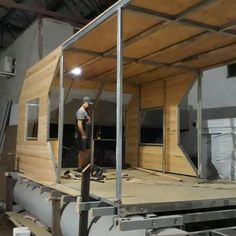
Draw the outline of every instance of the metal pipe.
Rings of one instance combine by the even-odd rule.
[[[197,123],[198,139],[198,143],[197,147],[198,151],[198,174],[200,178],[203,178],[203,164],[202,147],[202,73],[199,73],[198,80],[197,86],[198,84],[197,91]]]
[[[121,202],[122,194],[121,178],[122,172],[122,123],[123,101],[123,59],[122,50],[123,44],[122,46],[123,41],[122,34],[122,8],[120,7],[117,11],[117,89],[116,93],[117,97],[116,96],[117,101],[116,106],[116,197],[118,202]]]
[[[63,73],[64,69],[64,62],[63,53],[60,58],[60,78],[59,97],[59,112],[58,131],[58,137],[59,145],[58,152],[58,156],[57,175],[57,182],[60,183],[61,181],[61,172],[62,158],[63,140],[63,134],[64,116],[64,77]]]
[[[15,73],[5,72],[0,72],[0,77],[14,76],[15,76]]]

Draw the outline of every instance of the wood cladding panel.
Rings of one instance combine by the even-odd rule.
[[[137,90],[137,92],[133,95],[129,104],[128,104],[126,116],[125,135],[125,155],[126,163],[130,164],[131,166],[136,167],[138,166],[138,156],[139,150],[138,152],[139,138],[139,90]]]
[[[178,141],[177,137],[178,133],[177,129],[178,105],[180,103],[181,99],[185,94],[193,82],[196,77],[190,73],[183,75],[170,79],[166,81],[166,94],[165,111],[166,109],[165,118],[166,118],[165,123],[165,135],[164,139],[165,147],[165,168],[167,172],[196,176],[196,173],[192,166],[181,150],[178,145]]]
[[[58,140],[52,140],[54,141],[50,141],[50,143],[53,155],[55,161],[58,162],[58,156],[59,144]]]
[[[228,23],[233,22],[236,20],[236,16],[235,12],[236,6],[236,1],[234,0],[220,0],[202,9],[191,14],[187,17],[188,19],[215,26],[221,26]]]
[[[185,63],[183,63],[183,65],[190,66],[197,68],[205,68],[216,65],[221,64],[221,63],[226,61],[235,60],[236,55],[235,50],[236,52],[236,44],[234,44],[212,51],[211,52],[202,54],[192,60],[189,61]]]
[[[139,155],[140,161],[140,167],[154,170],[162,170],[162,153],[163,149],[162,146],[140,146],[139,149],[140,157]]]
[[[27,71],[19,102],[19,112],[17,136],[16,166],[21,173],[22,171],[27,178],[37,180],[40,182],[56,182],[56,175],[53,161],[50,156],[50,150],[47,143],[48,133],[48,95],[51,84],[54,77],[57,72],[58,64],[62,49],[58,48],[33,66]],[[39,98],[39,111],[38,134],[37,140],[25,140],[25,135],[26,103],[34,98]]]
[[[130,57],[139,58],[146,56],[168,46],[199,34],[203,32],[203,31],[195,28],[183,25],[176,23],[177,24],[172,24],[162,28],[159,30],[136,42],[129,46],[124,48],[124,56]]]
[[[142,0],[132,0],[131,3],[133,5],[151,10],[157,11],[173,15],[177,14],[196,4],[200,2],[200,0],[187,0],[189,1],[183,0],[174,1],[172,0],[157,0],[159,1],[153,0],[144,1]]]
[[[143,85],[142,84],[141,91],[141,97],[140,108],[143,109],[154,108],[163,106],[163,82],[154,82],[156,83],[151,83]]]
[[[116,14],[101,24],[93,30],[89,32],[72,46],[76,48],[80,48],[97,51],[98,52],[104,52],[113,48],[116,47],[117,25],[117,19]],[[141,33],[147,29],[159,23],[161,20],[153,16],[136,14],[134,12],[128,11],[124,9],[123,14],[123,39],[124,41],[137,35]],[[142,24],[137,24],[137,22],[142,22]]]
[[[236,42],[236,39],[232,37],[224,35],[220,35],[216,33],[208,32],[203,34],[202,34],[192,39],[179,44],[173,46],[155,53],[155,55],[147,58],[161,63],[174,63],[190,57],[194,57],[196,55],[213,50],[220,47]],[[211,42],[210,44],[208,43]]]

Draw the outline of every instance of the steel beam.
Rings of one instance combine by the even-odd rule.
[[[121,0],[109,8],[103,13],[98,17],[96,18],[87,25],[74,35],[65,42],[62,44],[63,50],[69,47],[75,42],[81,38],[86,34],[94,29],[110,17],[115,14],[120,7],[123,7],[127,5],[130,1],[131,0]]]
[[[192,210],[196,210],[200,211],[200,209],[205,209],[221,207],[236,207],[236,199],[234,198],[224,198],[220,199],[215,199],[203,200],[189,201],[177,202],[155,203],[144,204],[130,205],[121,205],[119,209],[119,214],[121,217],[125,217],[131,215],[135,215],[149,213],[153,213],[157,212],[161,213],[165,212],[174,211]]]
[[[117,12],[117,78],[116,99],[116,199],[118,203],[121,203],[122,197],[122,134],[123,102],[123,35],[122,8],[120,7]]]
[[[93,208],[97,208],[103,206],[104,206],[108,205],[101,201],[93,201],[91,202],[80,202],[79,205],[79,209],[77,209],[81,212],[82,211],[88,211]]]
[[[171,227],[182,226],[183,224],[183,217],[180,215],[170,215],[172,216],[167,216],[153,217],[140,219],[126,218],[121,218],[119,222],[120,230],[122,231],[126,231],[144,229],[156,229],[160,228]]]
[[[202,0],[202,1],[190,7],[185,10],[174,16],[174,19],[177,21],[185,17],[186,17],[191,14],[202,9],[202,8],[206,8],[205,7],[218,1],[219,0]]]
[[[112,216],[117,215],[117,208],[113,206],[111,207],[104,207],[92,208],[92,213],[93,217],[103,216],[107,216],[111,215]]]
[[[207,221],[213,221],[231,219],[236,218],[236,209],[231,209],[227,210],[220,210],[216,211],[200,212],[183,214],[183,220],[184,224],[193,223],[195,223]]]

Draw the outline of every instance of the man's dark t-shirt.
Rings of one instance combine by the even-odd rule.
[[[91,132],[91,122],[89,120],[89,116],[87,111],[81,108],[80,107],[76,113],[76,117],[75,134],[75,138],[79,143],[80,144],[79,147],[80,150],[88,149],[90,148]],[[86,140],[82,140],[82,136],[79,130],[77,122],[79,120],[83,121],[82,122],[83,130],[85,131],[86,135]],[[81,143],[83,143],[83,144],[81,147]],[[85,142],[86,144],[86,145],[84,144]],[[84,147],[85,146],[87,147]]]

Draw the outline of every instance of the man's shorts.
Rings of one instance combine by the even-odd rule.
[[[91,140],[89,139],[76,139],[76,143],[77,151],[83,151],[91,149]]]

